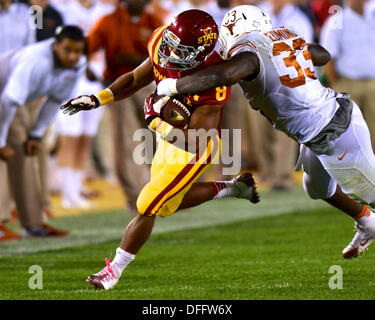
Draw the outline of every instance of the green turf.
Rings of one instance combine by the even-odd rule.
[[[353,237],[353,225],[350,219],[331,209],[324,208],[299,211],[289,214],[254,218],[221,225],[154,234],[132,264],[128,267],[116,288],[107,292],[95,291],[85,284],[86,277],[104,266],[104,257],[118,246],[118,241],[113,241],[13,256],[0,258],[0,299],[259,299],[375,299],[374,263],[375,249],[371,248],[364,256],[353,260],[345,260],[341,258],[341,251]],[[28,285],[28,267],[34,264],[40,265],[43,269],[44,290],[29,290]],[[329,279],[332,275],[327,272],[332,265],[340,265],[343,270],[343,290],[331,290],[328,286]]]

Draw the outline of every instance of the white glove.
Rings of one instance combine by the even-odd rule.
[[[163,95],[172,96],[177,94],[178,92],[176,87],[177,83],[177,79],[167,78],[159,82],[159,83],[157,87],[157,94],[159,95]]]

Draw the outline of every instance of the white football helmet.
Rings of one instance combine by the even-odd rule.
[[[266,32],[272,29],[272,23],[270,18],[263,10],[258,7],[251,5],[242,5],[233,8],[225,15],[221,24],[220,32],[219,41],[221,45],[220,53],[225,56],[226,49],[231,42],[237,37],[244,33],[247,33],[255,31],[259,31]]]

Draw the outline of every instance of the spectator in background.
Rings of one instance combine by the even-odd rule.
[[[232,0],[231,2],[231,6],[232,8],[236,6],[243,5],[254,5],[258,6],[258,4],[262,1],[260,0]]]
[[[59,105],[71,96],[75,83],[86,64],[83,55],[85,44],[82,30],[73,26],[67,26],[60,29],[55,39],[46,40],[29,46],[21,50],[8,52],[0,56],[0,94],[0,158],[7,162],[10,183],[21,223],[25,236],[65,236],[67,232],[56,229],[46,224],[43,219],[43,204],[41,196],[40,178],[35,156],[41,149],[40,141],[47,127],[58,111]],[[35,121],[31,120],[26,107],[31,101],[48,96]],[[0,181],[5,181],[5,177],[1,176]]]
[[[43,27],[39,29],[36,29],[36,40],[41,41],[53,37],[55,33],[57,27],[64,24],[63,19],[60,13],[51,5],[50,6],[49,0],[29,0],[31,6],[38,6],[42,8],[43,14],[42,19],[43,23]]]
[[[373,150],[375,147],[375,58],[374,54],[375,42],[375,16],[371,9],[372,3],[369,3],[369,7],[366,6],[367,0],[347,0],[342,12],[334,15],[328,19],[323,27],[321,35],[321,44],[330,52],[332,59],[326,66],[326,75],[329,85],[337,91],[348,92],[356,103],[360,106],[365,119],[368,125],[373,142]]]
[[[330,12],[332,6],[337,5],[339,1],[333,0],[313,0],[310,2],[310,6],[316,18],[317,22],[320,27],[322,27],[327,19],[329,18],[330,14],[334,13],[335,12]]]
[[[152,8],[152,13],[159,16],[158,17],[163,21],[163,24],[168,24],[171,11],[170,8],[165,7],[165,6],[162,0],[151,0],[151,2],[149,6],[150,7]]]
[[[57,157],[58,172],[62,199],[62,207],[67,208],[78,208],[88,209],[92,205],[84,198],[92,198],[95,193],[83,187],[83,183],[87,162],[91,150],[93,138],[97,135],[99,123],[103,113],[103,109],[99,109],[89,112],[76,114],[72,116],[67,115],[60,112],[57,119],[57,131],[60,135]],[[83,29],[86,34],[88,34],[93,25],[102,17],[114,11],[114,7],[94,0],[75,0],[64,6],[63,10],[64,18],[67,24],[77,25]],[[75,96],[86,94],[92,92],[92,90],[101,91],[104,86],[98,81],[94,81],[95,76],[92,73],[90,81],[85,74],[80,78],[72,95]],[[104,55],[102,51],[95,54],[91,54],[90,61],[90,70],[95,70],[96,75],[102,73],[104,69]]]
[[[313,43],[313,29],[311,23],[306,15],[295,5],[293,0],[270,0],[265,2],[258,4],[259,7],[266,11],[269,15],[272,21],[273,27],[275,28],[285,26],[283,27],[291,28],[298,32],[308,43]]]
[[[232,0],[212,0],[206,4],[204,11],[205,11],[211,15],[214,19],[219,28],[220,28],[223,19],[225,15],[231,8],[231,4]]]
[[[294,4],[302,11],[309,20],[313,29],[313,41],[316,42],[318,41],[319,31],[319,25],[317,21],[317,19],[313,10],[311,6],[311,0],[294,0]]]
[[[30,28],[29,23],[31,17],[28,6],[24,4],[20,3],[12,3],[12,0],[0,0],[0,54],[5,52],[9,50],[17,50],[27,45],[35,42],[36,38],[35,29]]]
[[[321,29],[325,22],[331,14],[335,12],[334,8],[333,6],[338,4],[338,0],[313,0],[309,3],[311,11],[314,15],[316,22],[315,27],[315,31],[316,39],[320,40],[319,39],[321,31]]]
[[[89,53],[92,54],[101,49],[105,49],[106,67],[104,74],[106,86],[122,75],[132,70],[148,58],[147,47],[148,40],[154,30],[163,24],[157,14],[150,13],[146,8],[149,3],[149,0],[128,0],[121,2],[114,12],[100,19],[89,34]],[[145,128],[143,112],[144,99],[155,89],[152,85],[138,92],[131,97],[114,103],[108,107],[112,114],[115,151],[115,158],[117,175],[127,197],[129,210],[135,211],[137,197],[142,188],[146,184],[148,177],[148,167],[135,164],[133,157],[133,151],[136,144],[133,140],[133,134],[138,128]]]
[[[29,27],[30,14],[27,5],[19,3],[13,3],[12,0],[0,0],[0,55],[10,50],[17,50],[31,43],[35,42],[35,31]],[[5,163],[0,161],[0,175],[1,179],[0,188],[0,240],[8,240],[20,238],[18,234],[13,232],[7,228],[3,222],[9,220],[10,220],[11,200],[12,199],[9,188],[8,181],[7,167]],[[0,88],[4,85],[5,77],[0,82]],[[1,65],[1,70],[5,71],[5,66]]]

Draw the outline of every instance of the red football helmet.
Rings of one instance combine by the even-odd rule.
[[[171,24],[164,30],[162,37],[162,42],[159,48],[158,53],[160,65],[165,68],[171,70],[188,70],[194,68],[206,60],[209,55],[213,52],[218,38],[218,27],[213,18],[207,13],[200,10],[194,9],[185,11],[176,16]]]

